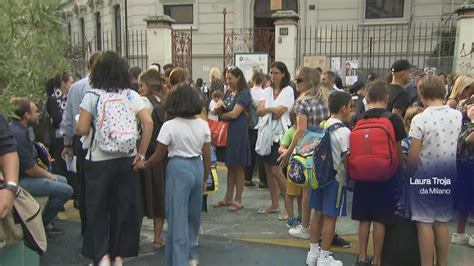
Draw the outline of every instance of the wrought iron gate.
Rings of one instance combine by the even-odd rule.
[[[245,28],[243,29],[227,29],[224,34],[224,68],[228,68],[234,64],[234,53],[240,53],[264,52],[270,54],[270,63],[274,61],[275,55],[275,28]]]
[[[172,62],[175,67],[179,67],[184,69],[189,72],[190,77],[192,78],[192,28],[189,30],[172,30]]]

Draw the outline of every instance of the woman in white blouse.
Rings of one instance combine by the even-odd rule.
[[[291,124],[289,114],[294,102],[294,92],[290,84],[290,75],[285,64],[277,61],[270,65],[271,87],[264,89],[257,108],[257,114],[262,117],[268,114],[272,115],[272,122],[281,122],[285,131]],[[280,191],[284,196],[286,193],[287,182],[278,161],[279,155],[278,150],[284,131],[282,132],[273,132],[273,143],[270,154],[261,157],[262,161],[264,162],[268,185],[270,192],[272,202],[270,207],[260,209],[258,212],[262,214],[279,212],[279,199]],[[286,219],[286,208],[279,218]]]

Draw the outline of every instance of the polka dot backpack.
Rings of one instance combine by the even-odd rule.
[[[130,100],[131,94],[131,90],[128,89],[115,92],[107,92],[103,90],[94,89],[91,91],[99,96],[97,104],[97,114],[95,122],[95,140],[101,150],[106,152],[115,153],[122,153],[127,154],[132,153],[135,149],[138,138],[138,127],[136,117]]]

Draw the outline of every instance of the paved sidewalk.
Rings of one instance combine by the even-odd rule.
[[[245,188],[243,197],[244,209],[234,213],[229,211],[225,208],[212,208],[212,204],[222,199],[225,193],[226,181],[224,167],[219,166],[219,191],[208,198],[209,212],[202,215],[202,233],[199,250],[202,265],[305,265],[305,259],[309,244],[307,240],[294,239],[290,236],[284,222],[277,219],[278,214],[257,214],[258,209],[269,206],[270,198],[268,190],[260,190],[256,187]],[[82,242],[80,235],[80,226],[77,221],[78,215],[76,210],[68,207],[67,212],[60,215],[65,221],[58,222],[57,226],[66,230],[66,234],[50,242],[48,251],[41,259],[41,265],[86,265],[89,261],[80,255],[80,249]],[[157,251],[152,250],[153,232],[152,221],[145,218],[142,231],[139,257],[126,260],[126,265],[164,265],[164,249]],[[358,250],[357,235],[357,223],[345,217],[338,220],[337,225],[337,232],[354,243],[350,249],[333,248],[335,258],[342,260],[345,265],[353,265]],[[474,248],[464,246],[450,245],[449,265],[473,265],[474,257]],[[474,225],[467,228],[468,232],[474,233]],[[452,223],[450,229],[452,233],[456,225]],[[348,206],[351,206],[350,196]],[[280,204],[283,209],[283,199]]]

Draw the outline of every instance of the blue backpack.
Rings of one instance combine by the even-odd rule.
[[[290,182],[299,186],[309,187],[313,189],[319,188],[317,183],[315,167],[313,156],[314,151],[319,144],[323,134],[309,131],[307,131],[299,140],[289,160],[287,171],[287,176]]]
[[[316,175],[317,182],[318,184],[317,188],[321,188],[328,184],[334,180],[337,173],[333,166],[332,150],[331,143],[331,133],[335,130],[341,127],[345,127],[345,125],[341,123],[335,123],[327,128],[324,136],[321,140],[319,144],[314,151],[313,155]]]

